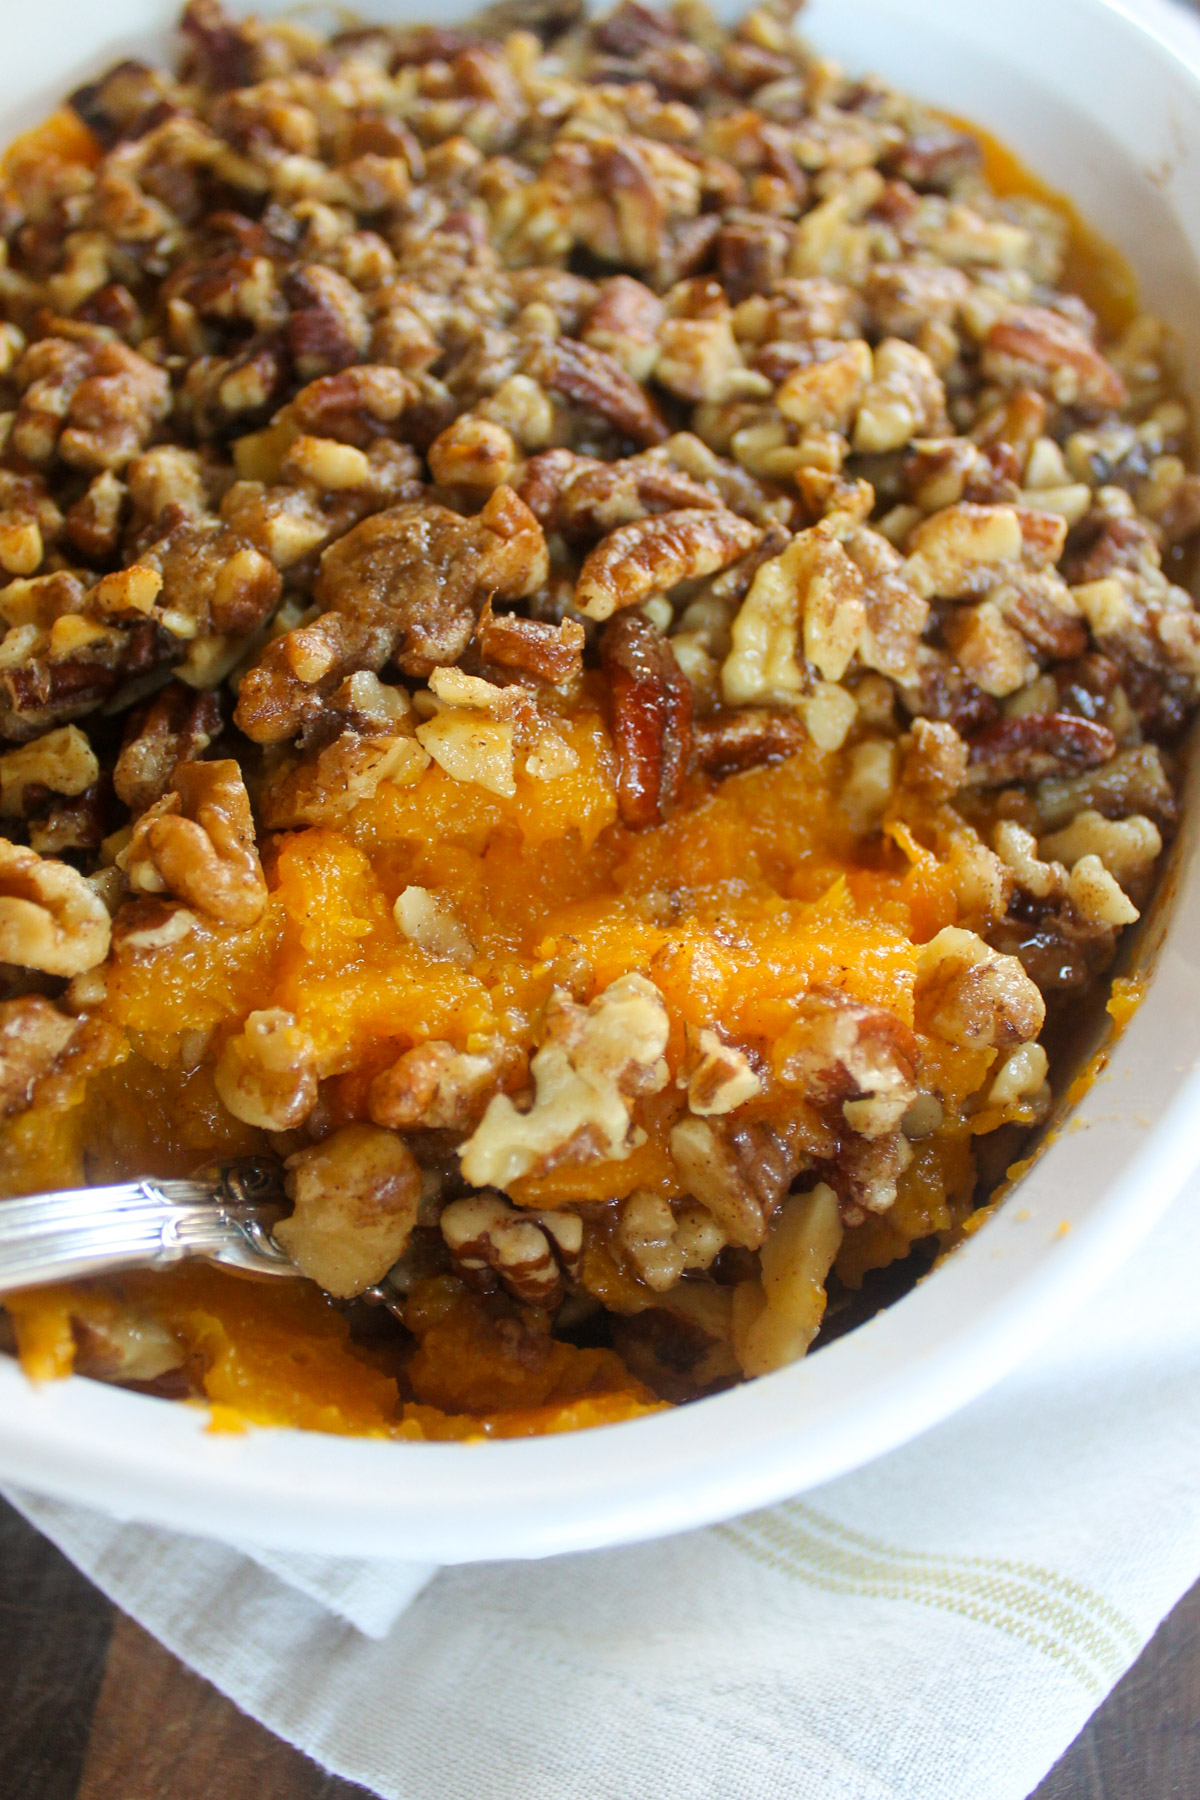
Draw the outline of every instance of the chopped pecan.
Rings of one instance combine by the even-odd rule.
[[[774,1129],[764,1124],[720,1127],[702,1118],[688,1117],[673,1126],[670,1138],[671,1155],[686,1190],[708,1210],[730,1243],[756,1250],[766,1238],[767,1222],[800,1166],[800,1158]]]
[[[618,275],[602,283],[582,336],[588,346],[613,358],[635,382],[643,382],[650,378],[657,356],[657,332],[664,316],[663,302],[648,288],[628,275]]]
[[[515,1207],[500,1195],[486,1191],[451,1203],[442,1212],[439,1225],[456,1267],[473,1286],[488,1288],[498,1280],[511,1295],[525,1304],[553,1311],[563,1299],[563,1278],[576,1275],[582,1263],[583,1227],[580,1217],[566,1209],[534,1214]]]
[[[148,707],[133,714],[126,727],[123,744],[113,769],[113,784],[118,797],[135,815],[144,811],[169,790],[176,765],[198,760],[220,732],[222,722],[220,702],[214,693],[199,693],[177,681],[170,682]]]
[[[969,759],[965,785],[972,787],[994,787],[1021,781],[1038,781],[1050,776],[1067,776],[1109,762],[1118,748],[1112,732],[1106,727],[1074,715],[1057,713],[999,718],[968,737]]]
[[[275,1228],[275,1235],[301,1271],[332,1294],[349,1298],[379,1281],[403,1253],[416,1223],[423,1179],[415,1159],[399,1137],[368,1123],[346,1124],[322,1142],[287,1159],[286,1187],[295,1211]]]
[[[546,388],[604,417],[620,434],[642,444],[659,444],[669,432],[648,395],[612,356],[585,343],[564,337],[538,347],[527,363],[526,372]]]
[[[34,851],[0,838],[0,960],[53,975],[71,977],[96,967],[108,954],[111,932],[109,913],[86,879],[67,864],[37,855]]]
[[[1048,392],[1061,404],[1113,408],[1122,407],[1127,397],[1124,381],[1077,323],[1052,310],[1031,306],[1015,306],[1007,309],[989,330],[984,346],[983,365],[986,376],[1002,385],[1031,387]]]
[[[581,674],[585,631],[579,620],[566,619],[557,625],[515,614],[495,614],[489,596],[480,615],[476,629],[475,640],[485,661],[531,674],[541,680],[559,684],[570,682]]]
[[[638,830],[659,824],[678,805],[683,790],[691,749],[692,690],[667,640],[642,613],[625,611],[608,622],[600,640],[600,657],[608,682],[612,713],[612,730],[617,759],[617,796],[621,819],[628,828]]]
[[[285,410],[285,418],[305,434],[334,439],[366,450],[379,436],[399,435],[407,413],[416,409],[421,393],[415,382],[400,369],[378,364],[363,364],[318,378],[302,388]]]
[[[807,740],[807,733],[801,721],[793,714],[756,707],[720,712],[695,721],[692,728],[694,752],[698,766],[706,773],[721,778],[753,767],[770,766],[797,752]]]
[[[759,537],[758,528],[729,511],[687,509],[636,522],[614,530],[589,553],[580,572],[575,594],[576,606],[589,617],[603,621],[620,609],[639,605],[655,594],[666,594],[681,581],[722,571],[753,548]]]
[[[314,592],[324,614],[272,643],[241,683],[235,722],[256,742],[272,743],[292,736],[319,716],[327,697],[355,670],[379,671],[393,657],[407,674],[422,675],[455,661],[469,644],[484,597],[519,598],[541,586],[549,572],[544,537],[535,517],[510,488],[498,488],[477,517],[468,519],[437,505],[415,503],[377,513],[326,550]]]
[[[334,270],[316,263],[297,268],[288,278],[285,290],[291,309],[284,332],[298,377],[305,382],[334,373],[366,356],[371,334],[365,306],[356,288]]]
[[[212,633],[241,637],[263,622],[278,600],[281,589],[280,574],[261,552],[224,522],[211,516],[181,515],[170,507],[160,520],[161,534],[142,551],[138,567],[158,571],[162,580],[161,612],[169,629],[174,618],[180,621],[178,636],[186,640]]]
[[[253,819],[240,768],[234,760],[183,763],[174,768],[174,789],[149,807],[136,822],[132,838],[119,859],[136,893],[174,893],[196,912],[221,924],[244,928],[254,924],[266,907],[268,894],[256,847]]]
[[[969,755],[967,745],[951,724],[917,717],[913,722],[909,745],[903,767],[903,784],[938,800],[949,799],[966,783]]]

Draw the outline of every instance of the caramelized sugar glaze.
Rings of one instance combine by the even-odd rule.
[[[295,1211],[279,1234],[312,1282],[274,1285],[200,1268],[21,1295],[7,1308],[24,1366],[210,1400],[217,1418],[409,1438],[527,1435],[632,1417],[790,1362],[956,1241],[1052,1096],[1043,1038],[1079,1014],[1149,893],[1176,807],[1173,746],[1195,697],[1200,635],[1179,571],[1200,507],[1162,330],[1136,310],[1129,271],[995,142],[817,58],[770,5],[725,30],[689,0],[662,14],[629,0],[595,24],[560,6],[511,26],[498,11],[462,28],[361,28],[324,41],[302,25],[236,23],[204,0],[187,7],[177,75],[122,64],[10,151],[5,167],[7,446],[0,471],[0,731],[0,943],[10,995],[0,1006],[0,1182],[9,1194],[195,1167],[249,1151],[283,1158]],[[403,1322],[354,1298],[391,1271]]]

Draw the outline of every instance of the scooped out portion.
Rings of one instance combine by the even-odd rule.
[[[1069,281],[1102,262],[1065,207],[1018,183],[987,141],[811,51],[778,3],[722,27],[700,5],[498,8],[460,27],[367,26],[323,36],[304,23],[231,20],[213,0],[191,0],[175,73],[125,62],[79,93],[4,163],[0,495],[0,1191],[12,1195],[265,1154],[282,1162],[292,1210],[276,1234],[307,1281],[262,1283],[200,1267],[25,1293],[6,1307],[15,1349],[37,1379],[76,1372],[212,1407],[215,1419],[417,1440],[529,1435],[633,1418],[784,1367],[902,1290],[963,1235],[1072,1074],[1071,1037],[1103,1001],[1120,934],[1140,917],[1177,815],[1177,743],[1200,692],[1200,625],[1182,579],[1200,508],[1166,336],[1104,267],[1102,320]]]

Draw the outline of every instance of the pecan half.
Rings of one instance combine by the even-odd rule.
[[[695,760],[704,773],[720,778],[755,767],[772,765],[795,753],[807,740],[807,730],[796,715],[763,708],[746,708],[733,711],[723,711],[695,721],[692,729]]]
[[[969,787],[988,787],[1074,774],[1107,762],[1116,752],[1116,738],[1108,728],[1072,714],[1056,713],[999,718],[968,738],[969,757],[965,785]]]
[[[660,824],[681,799],[691,748],[692,689],[676,660],[669,641],[641,613],[625,612],[610,621],[601,637],[600,654],[611,697],[613,739],[617,757],[617,796],[621,819],[630,829],[639,830]]]
[[[665,594],[684,579],[703,577],[727,568],[754,547],[760,535],[758,528],[731,512],[689,509],[635,522],[611,532],[587,555],[575,587],[575,605],[590,618],[604,620],[620,609],[637,606],[655,594]]]
[[[527,363],[526,372],[548,389],[602,416],[621,434],[643,444],[659,444],[668,434],[668,429],[648,395],[614,357],[589,345],[569,338],[561,338],[548,345],[540,346]]]
[[[554,683],[569,682],[581,674],[585,631],[579,620],[566,619],[557,625],[515,614],[495,614],[489,596],[480,615],[475,635],[480,653],[485,661],[531,674],[541,680]]]

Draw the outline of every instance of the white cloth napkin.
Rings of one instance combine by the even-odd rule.
[[[1116,1283],[1060,1330],[1029,1364],[952,1421],[869,1468],[766,1513],[662,1543],[555,1560],[446,1569],[239,1551],[109,1520],[24,1494],[9,1497],[117,1603],[251,1715],[334,1771],[394,1800],[903,1800],[1024,1800],[1200,1571],[1200,1186],[1173,1209]]]

